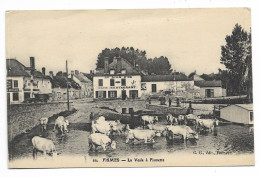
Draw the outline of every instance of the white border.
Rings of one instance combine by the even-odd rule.
[[[49,176],[60,176],[64,177],[69,176],[107,176],[150,176],[193,176],[191,177],[200,176],[225,176],[229,175],[236,176],[256,176],[260,174],[259,163],[259,143],[260,123],[259,119],[260,115],[258,108],[260,104],[259,101],[259,93],[256,92],[259,90],[259,75],[260,69],[256,66],[260,66],[259,46],[259,35],[260,31],[259,26],[260,9],[259,0],[177,0],[159,0],[161,1],[151,0],[144,1],[138,0],[130,0],[126,1],[120,0],[97,0],[93,1],[75,0],[64,0],[60,1],[48,0],[2,0],[0,3],[0,17],[0,37],[1,41],[0,46],[1,54],[0,71],[0,86],[1,92],[0,96],[1,104],[0,109],[1,113],[0,124],[0,138],[1,144],[0,153],[0,162],[1,176],[24,176],[28,177]],[[92,169],[88,168],[80,169],[54,169],[46,170],[42,169],[36,170],[11,170],[7,169],[7,131],[6,108],[5,82],[5,39],[5,27],[5,10],[59,10],[90,9],[137,9],[170,8],[212,8],[214,7],[222,7],[226,8],[231,7],[247,7],[251,8],[252,16],[252,31],[253,53],[254,96],[255,130],[255,147],[256,167],[191,167],[179,168],[175,167],[167,168],[132,168]]]

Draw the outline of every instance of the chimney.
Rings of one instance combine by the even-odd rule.
[[[35,61],[34,57],[30,57],[30,65],[31,69],[35,70]]]
[[[117,68],[117,72],[120,73],[121,73],[122,68],[122,64],[121,57],[117,57],[116,60],[117,58],[117,65],[116,63]]]
[[[75,70],[75,75],[78,75],[79,73],[79,71],[77,70]]]
[[[71,79],[73,79],[74,73],[73,69],[72,71],[71,69]]]
[[[42,73],[45,77],[46,68],[44,67],[42,67]]]
[[[109,67],[108,69],[109,61],[109,57],[105,57],[104,60],[104,73],[109,73]]]
[[[53,80],[53,71],[49,71],[49,75]]]

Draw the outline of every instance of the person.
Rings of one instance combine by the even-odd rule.
[[[94,118],[93,112],[91,112],[90,115],[90,120],[91,122]]]
[[[148,99],[148,103],[151,104],[151,99],[149,95]]]
[[[172,102],[171,98],[169,98],[169,108],[171,106],[171,102]]]

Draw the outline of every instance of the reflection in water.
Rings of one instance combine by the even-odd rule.
[[[219,151],[231,153],[254,153],[254,137],[250,126],[228,125],[216,127],[216,130],[212,132],[203,132],[199,134],[199,140],[190,139],[185,142],[178,136],[171,142],[168,144],[165,137],[155,137],[155,143],[153,144],[149,143],[145,144],[142,142],[131,143],[125,144],[125,134],[117,135],[113,135],[111,138],[117,142],[117,149],[115,150],[109,148],[104,152],[102,148],[98,146],[97,151],[89,151],[88,144],[88,137],[91,132],[84,130],[85,125],[81,124],[78,130],[77,126],[72,124],[72,128],[64,135],[62,135],[58,132],[53,132],[52,127],[48,128],[46,132],[42,134],[42,136],[52,140],[56,146],[57,152],[61,155],[68,155],[79,154],[81,155],[88,154],[92,156],[122,157],[133,155],[147,155],[158,152],[167,153],[171,153],[180,152],[189,153],[193,151]],[[16,158],[32,157],[32,147],[31,138],[38,134],[26,134],[16,139],[9,148],[10,159]]]

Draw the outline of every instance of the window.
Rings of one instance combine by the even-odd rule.
[[[130,90],[129,93],[129,97],[133,99],[137,98],[138,96],[138,90]]]
[[[113,69],[110,70],[110,75],[114,75],[115,74],[115,70]]]
[[[124,86],[126,85],[126,79],[121,79],[121,85]]]
[[[250,120],[252,123],[253,119],[253,112],[250,112]]]
[[[13,101],[19,101],[19,93],[13,93]]]
[[[126,69],[123,69],[121,72],[121,74],[126,74]]]
[[[111,98],[117,98],[117,91],[108,91],[108,97]]]
[[[115,83],[114,79],[110,79],[110,86],[115,86]]]
[[[14,88],[17,88],[18,86],[18,80],[14,80]]]
[[[126,108],[122,108],[122,114],[126,114],[127,109]]]
[[[98,82],[98,86],[103,86],[103,79],[99,79]]]
[[[134,112],[133,108],[129,108],[129,112],[130,114]]]
[[[157,91],[157,87],[156,84],[152,84],[152,92],[156,92]]]
[[[211,98],[209,97],[214,97],[214,89],[205,89],[205,97]]]
[[[96,91],[96,98],[106,98],[106,91]]]

